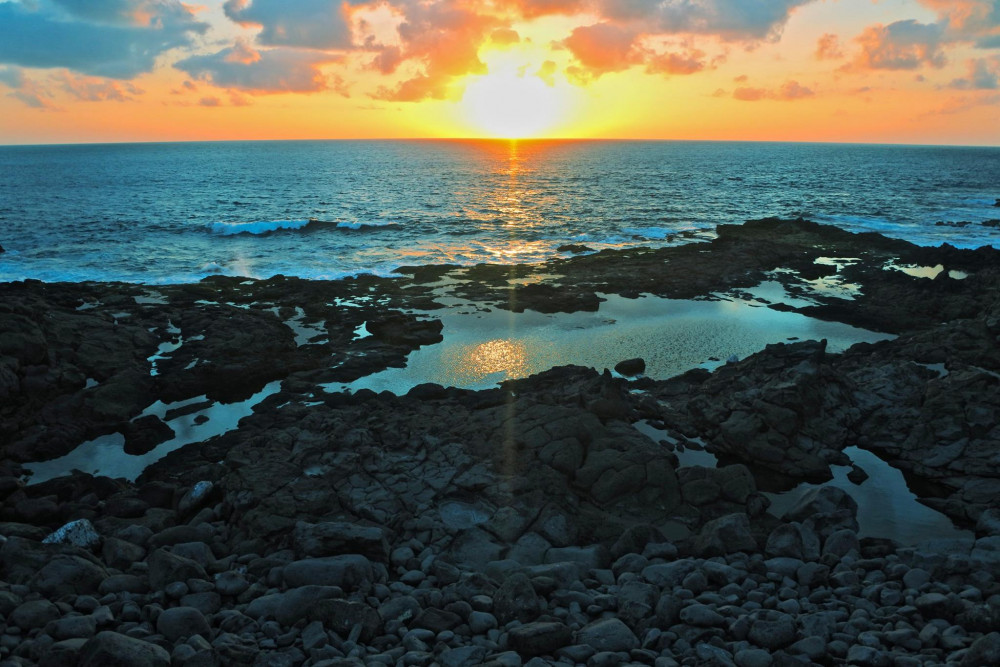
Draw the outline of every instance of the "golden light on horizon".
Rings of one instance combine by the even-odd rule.
[[[548,85],[536,76],[530,75],[521,76],[511,71],[477,77],[468,84],[461,102],[464,114],[468,122],[491,137],[513,139],[540,137],[553,128],[563,119],[566,103],[556,88]]]

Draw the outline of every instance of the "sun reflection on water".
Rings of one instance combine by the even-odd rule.
[[[452,379],[463,383],[478,382],[490,376],[495,376],[498,381],[530,375],[529,350],[522,340],[503,338],[498,338],[475,345],[466,345],[453,350],[444,361],[444,365],[449,369]]]

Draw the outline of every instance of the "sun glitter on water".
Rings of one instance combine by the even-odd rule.
[[[536,76],[504,72],[482,76],[471,81],[466,88],[462,103],[466,116],[471,124],[493,137],[510,139],[539,137],[559,122],[564,104],[557,89],[548,85]]]

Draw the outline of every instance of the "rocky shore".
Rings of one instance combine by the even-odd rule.
[[[367,276],[341,281],[210,279],[194,285],[0,284],[0,665],[740,665],[994,665],[1000,659],[1000,251],[923,248],[871,234],[856,235],[805,221],[768,220],[721,227],[715,240],[676,247],[581,254],[542,265],[404,268],[396,279]],[[717,299],[744,293],[765,280],[779,282],[797,305],[770,306],[896,335],[832,355],[821,340],[777,343],[745,359],[662,379],[566,366],[480,392],[423,383],[404,395],[327,389],[406,362],[409,352],[443,339],[437,312],[452,299],[470,308],[559,313],[598,309],[605,294]],[[851,465],[848,447],[868,449],[904,472],[920,499],[971,532],[967,538],[905,544],[859,535],[858,504],[840,488],[819,487],[777,516],[764,490],[831,478],[831,466]],[[275,386],[235,428],[166,453],[133,481],[77,472],[34,484],[25,465],[65,455],[87,440],[119,433],[123,457],[155,453],[172,441],[177,416],[256,395]],[[678,454],[703,447],[717,456],[718,467],[682,465]],[[656,443],[634,427],[640,420],[665,435]],[[621,372],[642,373],[634,359]]]

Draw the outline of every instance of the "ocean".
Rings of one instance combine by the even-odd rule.
[[[279,273],[309,278],[334,278],[368,272],[387,276],[400,265],[536,262],[560,255],[563,244],[583,244],[593,249],[687,243],[711,238],[716,225],[769,216],[801,216],[854,231],[873,231],[925,245],[949,244],[965,248],[1000,244],[1000,228],[981,224],[1000,217],[1000,148],[709,142],[411,140],[407,141],[306,141],[80,145],[0,147],[0,281],[35,279],[47,281],[124,281],[154,284],[188,282],[216,274],[265,278]]]

